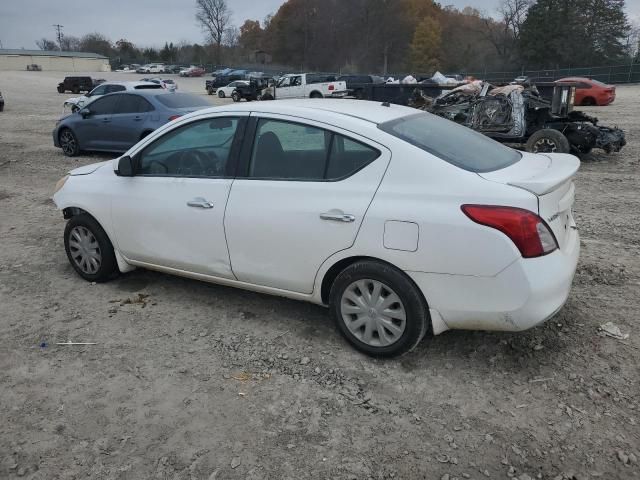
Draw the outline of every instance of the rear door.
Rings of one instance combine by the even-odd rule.
[[[302,293],[312,293],[315,276],[322,263],[334,253],[352,246],[363,218],[388,165],[390,153],[386,148],[348,132],[311,121],[306,121],[273,114],[266,114],[252,118],[246,139],[243,148],[240,172],[232,186],[225,217],[225,227],[233,272],[240,281]]]
[[[132,93],[120,94],[120,100],[114,113],[111,120],[112,140],[117,148],[121,151],[126,151],[140,140],[146,122],[152,114],[154,107],[144,98],[138,95]]]

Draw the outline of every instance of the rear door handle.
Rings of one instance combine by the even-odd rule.
[[[134,116],[134,121],[141,121],[142,119],[142,117],[140,116],[136,116],[135,118]]]
[[[102,121],[104,123],[109,123],[111,121],[110,118],[103,118]]]
[[[192,200],[188,201],[187,204],[190,207],[198,208],[209,209],[213,208],[214,206],[213,202],[211,202],[201,197],[197,197]]]
[[[355,221],[355,216],[350,214],[346,214],[339,212],[333,211],[320,214],[320,218],[323,220],[334,221],[348,223]]]

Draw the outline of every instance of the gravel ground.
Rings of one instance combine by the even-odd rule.
[[[358,354],[340,337],[324,308],[146,271],[135,271],[107,284],[90,285],[79,278],[65,259],[62,237],[64,221],[50,199],[54,183],[71,168],[111,157],[93,154],[70,160],[52,146],[51,131],[67,96],[54,91],[64,74],[51,72],[0,72],[0,89],[7,100],[0,119],[0,478],[48,479],[420,479],[631,479],[640,477],[639,388],[640,331],[637,323],[640,306],[639,134],[640,86],[621,86],[613,106],[589,109],[606,124],[617,124],[627,131],[629,144],[619,155],[594,154],[584,160],[577,178],[576,219],[582,235],[582,256],[570,300],[556,318],[525,333],[450,332],[426,340],[412,353],[398,360],[377,361]],[[631,336],[624,341],[600,335],[597,327],[610,320]],[[179,79],[180,90],[203,93],[203,79]],[[55,346],[67,340],[97,343],[89,346]],[[128,74],[108,73],[106,79],[138,78]]]

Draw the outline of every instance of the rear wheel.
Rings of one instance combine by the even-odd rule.
[[[313,92],[310,94],[310,98],[323,98],[323,95],[321,93],[317,92]]]
[[[240,94],[236,91],[234,91],[231,96],[233,101],[236,102],[240,102],[241,98]]]
[[[70,218],[65,228],[64,238],[65,250],[70,263],[79,275],[86,280],[94,282],[103,282],[112,277],[117,270],[117,264],[113,247],[106,233],[94,218],[87,214],[81,214]]]
[[[65,156],[73,157],[79,155],[80,151],[78,142],[76,137],[74,133],[68,128],[64,128],[59,134],[59,142]]]
[[[570,153],[570,145],[566,136],[559,131],[552,129],[546,128],[537,131],[529,138],[526,144],[526,151],[534,153]]]
[[[345,338],[357,349],[371,356],[386,357],[402,355],[414,349],[426,333],[430,322],[426,303],[421,293],[413,283],[404,273],[385,263],[374,261],[362,261],[350,265],[337,276],[332,286],[330,294],[330,306],[338,327]]]
[[[596,104],[596,102],[594,98],[592,97],[587,97],[585,98],[584,98],[581,105],[584,106],[595,106]]]
[[[74,86],[72,89],[72,93],[77,94],[81,93],[80,92],[80,88],[78,86]]]
[[[218,97],[221,98],[225,98],[225,95],[224,91],[220,90],[218,92]]]

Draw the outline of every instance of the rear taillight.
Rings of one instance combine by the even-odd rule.
[[[524,258],[540,257],[550,253],[557,249],[558,245],[554,235],[543,219],[535,213],[521,208],[502,206],[472,205],[464,205],[460,208],[474,222],[499,230],[512,240]]]
[[[181,117],[183,115],[173,115],[171,116],[170,116],[168,120],[171,121],[172,121]]]
[[[330,84],[328,88],[329,91],[331,91],[335,90],[335,86],[332,84]]]

